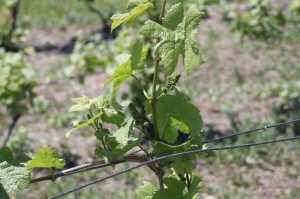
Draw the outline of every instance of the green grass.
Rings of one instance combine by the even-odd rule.
[[[20,7],[20,14],[18,23],[23,27],[48,29],[46,28],[67,28],[71,26],[80,27],[89,24],[97,24],[101,23],[100,18],[95,14],[88,10],[87,6],[83,1],[69,0],[42,0],[44,1],[36,0],[22,0]],[[94,5],[108,17],[112,14],[110,11],[114,12],[116,10],[120,11],[126,9],[126,1],[120,0],[96,0]]]

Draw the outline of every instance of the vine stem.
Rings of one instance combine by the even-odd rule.
[[[158,76],[158,71],[160,60],[161,60],[160,57],[156,57],[156,59],[153,81],[153,86],[152,90],[151,103],[153,116],[153,120],[154,136],[155,139],[158,140],[160,139],[159,136],[157,125],[157,120],[156,103],[157,99],[156,94],[156,88]],[[160,12],[159,22],[161,25],[162,21],[162,20],[165,14],[167,0],[163,0],[162,5],[161,11]]]
[[[160,189],[164,189],[164,185],[163,180],[164,172],[161,168],[160,170],[160,174],[157,175],[158,177]]]
[[[0,148],[5,147],[11,136],[14,128],[15,128],[16,125],[21,116],[21,114],[19,114],[13,117],[11,122],[7,130],[7,132],[3,139],[3,141],[0,147]]]
[[[157,101],[156,95],[156,91],[157,79],[158,73],[159,61],[160,63],[159,58],[156,62],[154,74],[153,83],[152,97],[151,102],[153,117],[153,124],[154,136],[155,140],[160,140],[159,135],[157,127],[157,121],[156,104],[156,99]]]
[[[156,88],[158,76],[158,70],[161,58],[160,57],[156,57],[156,61],[154,73],[153,82],[152,98],[151,102],[153,115],[153,121],[154,133],[154,137],[157,141],[158,140],[160,139],[158,130],[157,125],[157,120],[156,103],[157,99],[156,94]],[[164,189],[164,185],[163,181],[164,171],[162,168],[159,168],[159,172],[157,173],[156,174],[158,178],[159,184],[160,189]],[[162,5],[162,6],[160,13],[159,22],[161,25],[162,21],[162,20],[165,14],[167,0],[163,0]],[[158,41],[159,43],[159,40]]]
[[[115,160],[110,163],[105,163],[105,161],[100,161],[92,162],[81,165],[71,168],[61,171],[58,173],[49,175],[31,180],[30,183],[31,184],[40,182],[45,181],[52,180],[52,181],[57,179],[58,178],[75,174],[91,170],[103,168],[111,166],[115,166],[115,165],[124,163],[125,162],[130,162],[141,163],[150,159],[147,157],[133,154],[129,154]]]

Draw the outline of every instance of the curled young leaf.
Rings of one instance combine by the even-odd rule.
[[[91,119],[84,123],[82,123],[76,127],[66,133],[66,137],[69,137],[73,132],[74,134],[74,131],[78,130],[85,127],[92,125],[95,121],[96,119],[100,118],[103,113],[102,111],[100,112],[91,118]]]
[[[72,106],[71,107],[69,111],[69,112],[80,111],[88,110],[90,108],[92,101],[93,100],[90,100],[88,96],[83,95],[82,97],[78,98],[74,98],[72,99],[76,104]]]

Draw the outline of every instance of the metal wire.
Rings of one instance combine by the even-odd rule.
[[[92,181],[75,188],[51,197],[47,199],[53,199],[61,197],[66,195],[84,188],[89,186],[106,180],[114,177],[128,172],[149,164],[159,161],[171,158],[187,155],[206,152],[215,151],[226,150],[230,150],[239,148],[243,148],[257,146],[261,145],[270,144],[281,142],[291,141],[300,139],[300,136],[296,136],[294,137],[288,138],[269,141],[260,142],[241,145],[223,147],[219,147],[204,149],[195,150],[178,153],[160,157],[142,163],[119,172],[117,172],[111,175]]]
[[[203,142],[204,144],[214,142],[220,141],[228,138],[235,137],[240,135],[247,134],[259,131],[265,130],[265,131],[270,128],[273,128],[281,126],[290,124],[298,122],[300,122],[300,119],[296,119],[294,120],[289,121],[285,122],[279,123],[273,125],[267,126],[262,127],[251,130],[246,131],[238,133],[225,136],[218,138],[213,139]]]
[[[65,173],[62,171],[54,175],[50,175],[38,178],[31,180],[30,184],[31,183],[34,183],[43,181],[56,179],[62,177],[79,173],[102,168],[109,166],[113,166],[125,162],[124,160],[118,161],[120,160],[116,160],[108,164],[104,164],[96,165],[92,167],[84,168],[81,170],[76,170],[75,172]],[[285,122],[272,125],[266,126],[243,132],[229,135],[228,136],[224,136],[219,138],[213,139],[203,142],[204,144],[207,143],[215,142],[223,140],[228,138],[251,133],[262,130],[266,130],[270,128],[278,127],[279,126],[291,124],[300,121],[300,119],[296,119],[294,120]],[[142,150],[139,150],[132,153],[130,154],[134,154]]]

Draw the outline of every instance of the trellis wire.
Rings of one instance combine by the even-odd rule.
[[[88,171],[116,165],[122,163],[127,162],[124,160],[116,160],[108,164],[100,164],[96,165],[94,164],[93,166],[89,167],[82,168],[81,170],[77,170],[72,172],[65,172],[66,170],[60,172],[54,175],[50,175],[38,178],[31,180],[30,184],[31,183],[34,183],[43,181],[56,179],[60,177],[71,175],[79,173]],[[268,128],[273,128],[298,122],[300,121],[300,119],[294,119],[296,120],[286,121],[288,122],[279,123],[272,125],[262,127],[251,130],[246,131],[221,137],[219,138],[213,139],[203,142],[204,144],[207,143],[215,142],[223,140],[229,138],[245,134],[253,133],[258,131],[265,130],[270,129]],[[131,154],[134,154],[140,151],[140,150],[136,151]]]
[[[225,150],[230,150],[239,148],[243,148],[262,145],[290,141],[295,140],[299,140],[300,136],[296,136],[294,137],[288,138],[269,141],[260,142],[247,144],[232,146],[223,147],[219,147],[204,149],[195,150],[178,153],[160,157],[141,163],[137,165],[124,170],[113,174],[87,183],[80,186],[59,194],[49,198],[47,199],[54,199],[66,195],[84,188],[89,186],[106,180],[130,171],[134,170],[143,166],[163,160],[176,157],[204,152],[216,151]]]
[[[279,123],[272,125],[262,127],[251,130],[246,131],[238,133],[225,136],[214,139],[213,139],[203,142],[204,144],[214,142],[223,140],[229,138],[234,137],[245,134],[253,133],[259,131],[265,130],[266,131],[268,129],[277,127],[290,124],[298,122],[300,122],[300,119],[296,119],[294,120],[293,120],[285,122]]]
[[[39,182],[44,181],[50,180],[54,180],[60,177],[67,176],[71,175],[88,171],[98,169],[107,167],[112,166],[126,162],[125,160],[117,160],[110,163],[106,164],[95,165],[90,167],[84,168],[81,170],[77,170],[72,172],[68,172],[66,173],[63,171],[57,173],[53,175],[50,175],[34,179],[30,181],[30,184]]]

